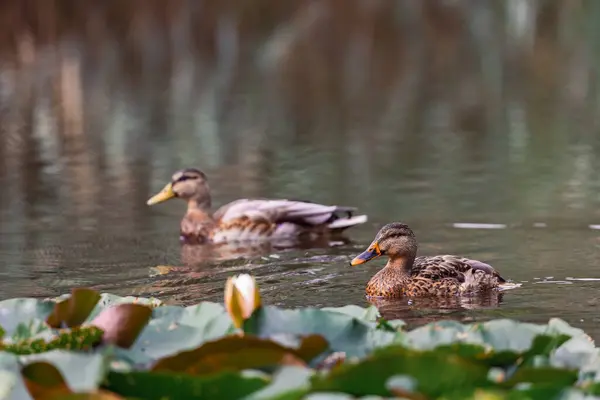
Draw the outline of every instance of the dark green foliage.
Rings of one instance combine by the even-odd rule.
[[[222,304],[205,303],[189,307],[163,306],[155,300],[119,297],[79,288],[72,296],[62,296],[57,303],[30,299],[0,301],[4,322],[0,358],[0,395],[23,397],[28,393],[36,398],[159,399],[237,399],[256,400],[337,399],[398,397],[410,399],[557,399],[600,398],[600,352],[588,336],[557,318],[541,325],[502,320],[471,324],[443,321],[405,332],[401,321],[381,321],[375,308],[364,309],[354,306],[338,308],[288,310],[262,306],[244,323],[243,332],[236,331]]]

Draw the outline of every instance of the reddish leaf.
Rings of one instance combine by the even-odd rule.
[[[113,306],[102,311],[91,323],[104,331],[103,342],[112,343],[123,348],[127,348],[131,347],[152,316],[152,309],[146,305],[126,303]]]
[[[35,399],[48,399],[72,393],[58,369],[51,364],[46,362],[35,362],[25,366],[20,370],[25,384],[31,396]]]
[[[88,317],[100,299],[100,294],[92,289],[82,288],[77,288],[72,290],[71,297],[56,304],[52,313],[47,317],[46,321],[50,327],[57,329],[63,327],[63,324],[69,327],[73,327],[81,325]]]
[[[154,371],[164,371],[183,372],[201,375],[224,370],[239,370],[277,365],[305,365],[303,357],[297,350],[285,347],[271,340],[250,336],[229,336],[217,340],[205,343],[196,349],[179,353],[173,356],[164,358],[158,361],[152,369]],[[315,352],[317,339],[311,337],[305,349],[307,354]]]
[[[327,340],[323,336],[316,334],[312,334],[301,338],[301,342],[299,347],[296,351],[304,361],[308,362],[322,353],[329,347]]]

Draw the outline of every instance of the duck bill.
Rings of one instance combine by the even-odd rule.
[[[147,201],[147,205],[151,206],[152,205],[163,202],[175,197],[176,196],[171,183],[168,183],[160,192],[153,196]]]
[[[372,244],[367,250],[358,255],[351,261],[350,265],[353,266],[363,264],[377,257],[381,256],[381,252],[377,243]]]

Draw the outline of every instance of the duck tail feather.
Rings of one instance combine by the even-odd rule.
[[[498,290],[502,291],[514,289],[522,286],[522,284],[520,283],[508,282],[506,281],[498,285]]]
[[[477,288],[477,280],[473,270],[469,269],[464,274],[464,280],[460,285],[460,291],[463,293],[467,293],[475,291]]]
[[[359,225],[367,222],[368,220],[367,215],[361,215],[345,218],[340,218],[335,220],[328,224],[328,228],[333,231],[341,231],[353,226]]]

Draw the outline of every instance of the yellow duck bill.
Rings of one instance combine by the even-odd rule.
[[[374,243],[366,250],[357,256],[351,261],[350,265],[353,266],[359,265],[367,262],[373,259],[382,255],[381,251],[378,244]]]
[[[151,206],[152,205],[166,201],[172,198],[176,197],[176,195],[174,191],[173,192],[172,184],[168,183],[160,192],[153,196],[147,201],[147,205]]]

